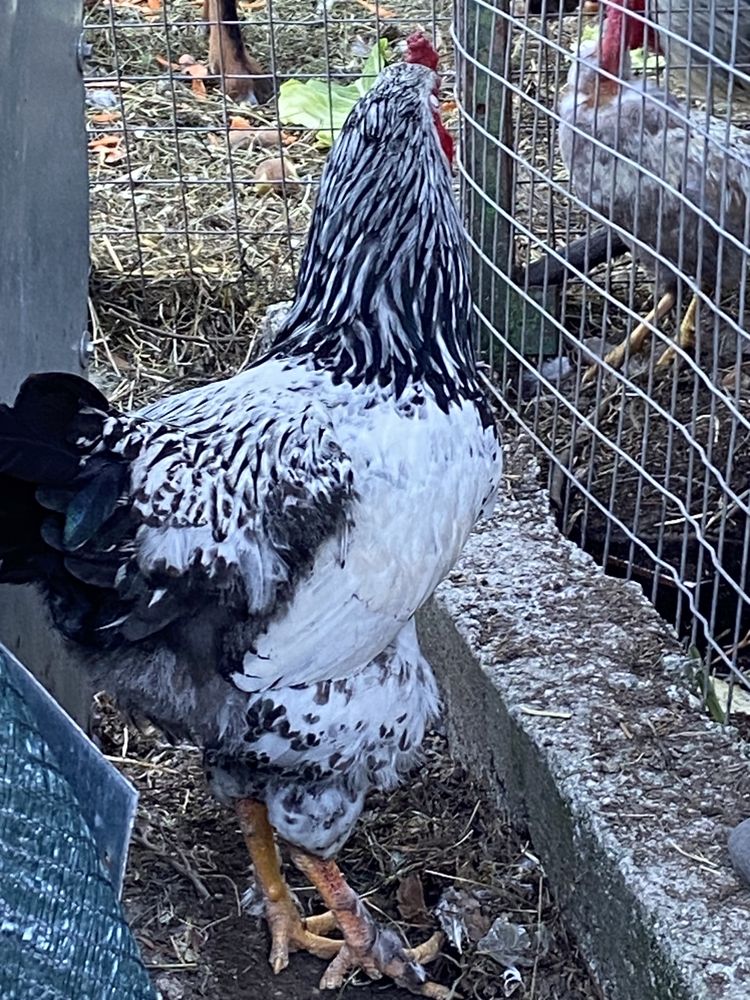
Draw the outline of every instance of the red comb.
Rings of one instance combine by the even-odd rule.
[[[419,30],[407,38],[406,45],[405,61],[425,66],[436,72],[439,64],[439,56],[429,39]],[[441,146],[449,162],[453,163],[454,149],[453,139],[444,127],[439,111],[435,110],[434,118]],[[435,88],[436,96],[439,89],[439,81]]]
[[[405,61],[408,63],[414,63],[426,66],[435,71],[437,71],[439,60],[438,54],[427,37],[421,32],[416,32],[407,38],[406,45]]]

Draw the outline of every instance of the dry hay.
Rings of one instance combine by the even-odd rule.
[[[158,393],[240,371],[251,357],[267,305],[291,297],[297,262],[310,221],[315,189],[326,155],[312,132],[292,126],[280,128],[273,103],[257,108],[225,98],[216,81],[206,80],[205,93],[196,93],[179,57],[187,55],[204,62],[207,50],[206,30],[198,25],[202,5],[191,0],[166,0],[166,5],[152,13],[142,0],[93,0],[86,9],[86,35],[93,48],[86,69],[87,113],[90,139],[91,311],[95,373],[119,404],[138,405]],[[314,76],[347,82],[359,76],[363,58],[380,35],[397,41],[419,25],[440,31],[448,61],[445,0],[399,3],[397,16],[375,17],[367,0],[337,0],[328,15],[286,0],[274,0],[272,31],[265,7],[239,3],[248,49],[267,67],[274,66],[277,80]],[[292,159],[301,181],[287,189],[287,197],[259,193],[254,174],[262,161],[275,155]],[[251,127],[273,129],[277,137],[270,148],[246,144],[246,131],[232,127],[240,117]]]

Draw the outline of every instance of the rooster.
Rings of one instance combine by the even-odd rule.
[[[210,72],[220,78],[225,93],[236,101],[247,101],[252,104],[263,104],[272,97],[273,90],[270,78],[264,74],[260,64],[248,53],[243,41],[238,15],[236,0],[203,0],[203,19],[208,24],[209,38],[208,66]]]
[[[636,258],[651,270],[667,289],[646,319],[605,358],[612,367],[621,367],[627,352],[640,351],[650,334],[650,323],[666,314],[674,304],[680,274],[689,275],[703,292],[726,292],[742,287],[748,263],[747,211],[750,188],[750,134],[683,105],[652,81],[631,77],[630,51],[645,45],[653,52],[661,52],[654,26],[628,14],[644,12],[644,0],[611,0],[600,40],[582,45],[569,71],[567,90],[560,102],[560,146],[575,196],[633,236],[621,236]],[[696,291],[680,325],[677,343],[683,351],[693,347],[698,296]],[[661,354],[657,364],[664,365],[676,355],[672,345]]]
[[[336,989],[353,967],[384,975],[422,995],[442,998],[448,991],[428,980],[421,961],[435,956],[439,941],[409,951],[394,932],[377,926],[333,860],[351,833],[370,787],[391,788],[413,763],[439,702],[434,676],[419,647],[413,616],[455,562],[475,521],[492,507],[502,468],[498,435],[475,369],[465,237],[452,191],[451,140],[439,117],[435,51],[420,37],[410,39],[409,61],[388,67],[351,113],[325,167],[292,307],[271,352],[239,376],[160,400],[133,414],[120,413],[94,386],[76,376],[48,373],[28,377],[12,406],[0,407],[0,582],[38,584],[49,602],[57,628],[75,645],[98,686],[113,692],[124,711],[149,719],[172,737],[201,746],[211,791],[236,809],[265,901],[274,971],[283,969],[295,948],[332,960],[320,986]],[[281,874],[273,829],[331,912],[303,921]],[[342,939],[324,935],[336,926]]]
[[[689,3],[676,3],[672,0],[649,0],[648,19],[659,26],[659,39],[663,44],[668,71],[678,76],[685,85],[690,81],[693,98],[705,94],[710,106],[713,102],[713,90],[719,90],[726,98],[731,80],[733,87],[733,99],[747,100],[750,95],[750,0],[693,0]],[[582,6],[586,14],[598,13],[598,0],[587,0]],[[539,13],[545,5],[539,0],[529,0],[527,7],[529,13]],[[577,5],[577,0],[563,0],[562,12],[571,12]],[[730,73],[727,66],[736,72]]]

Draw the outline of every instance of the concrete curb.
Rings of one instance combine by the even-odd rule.
[[[472,536],[459,565],[419,617],[423,650],[436,668],[443,690],[449,734],[458,754],[492,791],[499,805],[526,824],[569,923],[609,1000],[750,1000],[750,889],[743,888],[733,873],[726,848],[727,830],[750,814],[750,750],[735,734],[708,721],[682,682],[677,642],[636,585],[608,578],[584,553],[561,537],[547,511],[546,496],[537,485],[533,461],[526,459],[513,487],[515,496]]]

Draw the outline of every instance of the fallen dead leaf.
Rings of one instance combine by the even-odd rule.
[[[97,137],[89,141],[89,148],[96,150],[102,148],[117,148],[122,142],[122,136],[109,134]]]
[[[119,372],[126,372],[132,370],[132,365],[129,360],[116,353],[112,352],[109,356],[111,361],[112,361]]]
[[[92,139],[89,143],[89,151],[97,156],[100,165],[111,165],[117,163],[126,158],[127,153],[123,145],[123,139],[122,135],[105,135]]]
[[[96,124],[109,124],[120,120],[121,114],[120,110],[114,110],[112,111],[106,111],[92,115],[90,120]]]
[[[161,13],[163,5],[162,0],[111,0],[112,4],[117,7],[127,7],[139,9],[145,16],[154,16]]]
[[[406,922],[417,924],[424,924],[429,922],[429,916],[426,906],[421,878],[417,872],[411,872],[401,879],[397,888],[396,895],[399,913]]]
[[[370,0],[357,0],[357,3],[369,12],[383,19],[393,19],[397,17],[396,13],[388,8],[376,2],[374,3],[370,2]]]
[[[196,61],[188,63],[183,63],[179,68],[185,72],[191,79],[191,90],[196,97],[203,99],[207,96],[204,80],[208,75],[208,70],[205,65]]]
[[[157,63],[161,66],[165,68],[170,68],[174,70],[178,70],[182,68],[179,63],[174,63],[170,61],[165,57],[161,55],[157,54],[154,58]]]

